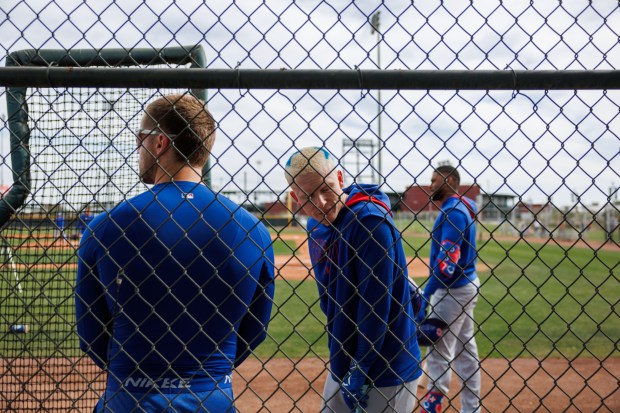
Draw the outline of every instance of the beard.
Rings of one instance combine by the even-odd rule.
[[[434,201],[439,201],[443,200],[446,194],[446,191],[444,185],[442,185],[431,194],[431,200]]]
[[[155,179],[156,171],[155,164],[153,164],[149,166],[141,165],[139,167],[139,176],[141,181],[146,184],[153,184]]]

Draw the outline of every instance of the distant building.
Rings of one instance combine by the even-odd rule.
[[[387,195],[390,202],[391,208],[393,212],[398,212],[402,210],[404,198],[404,193],[390,192],[385,192],[386,196]]]
[[[305,217],[301,214],[296,214],[296,212],[300,212],[299,207],[289,194],[287,194],[285,200],[285,201],[278,199],[276,201],[266,202],[262,204],[264,210],[261,218],[268,226],[279,227],[290,225],[294,226],[299,225],[305,226]]]
[[[566,212],[550,201],[541,203],[525,202],[518,202],[515,207],[515,214],[516,218],[525,229],[532,229],[535,234],[548,236],[551,232],[555,232],[555,236],[560,237],[565,235],[560,234],[560,228],[567,222],[567,218],[572,218]],[[578,231],[582,229],[582,223],[576,221],[582,221],[583,216],[575,217],[575,221],[571,225]],[[575,216],[576,209],[573,213]]]
[[[518,202],[515,209],[517,218],[526,221],[533,221],[535,220],[542,221],[544,217],[545,219],[549,220],[554,211],[557,211],[557,208],[550,202],[540,203],[522,202]]]
[[[437,212],[441,206],[430,200],[431,191],[429,185],[412,185],[407,188],[403,194],[399,209],[403,212],[410,212],[416,214],[423,212]],[[478,205],[480,205],[480,201],[479,196],[481,192],[480,187],[475,184],[471,185],[461,185],[459,188],[459,193],[471,199],[475,200]]]
[[[263,205],[265,215],[271,215],[275,216],[284,215],[288,215],[296,211],[298,207],[295,201],[291,200],[292,201],[290,206],[287,206],[286,203],[278,199],[278,200],[271,202],[265,202]]]
[[[479,220],[500,222],[506,220],[512,220],[516,214],[515,201],[518,197],[512,194],[490,193],[481,193],[479,202],[480,210]]]

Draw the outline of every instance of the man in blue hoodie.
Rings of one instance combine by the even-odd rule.
[[[417,317],[419,323],[423,322],[426,314],[426,306],[430,303],[429,318],[438,318],[447,323],[448,327],[440,340],[430,347],[427,355],[426,372],[429,378],[427,395],[421,403],[423,413],[441,413],[443,399],[450,387],[451,372],[453,367],[464,387],[460,392],[462,413],[480,412],[480,370],[477,347],[474,335],[474,309],[478,298],[479,282],[476,271],[476,236],[475,219],[477,212],[476,203],[470,199],[458,194],[460,179],[458,171],[453,166],[443,165],[435,169],[431,179],[431,201],[441,208],[432,230],[430,257],[430,276],[424,288],[422,308]]]
[[[215,123],[205,104],[189,94],[159,97],[148,105],[136,135],[140,178],[152,188],[95,217],[81,240],[75,293],[77,325],[81,348],[107,373],[106,388],[95,412],[234,412],[232,384],[232,372],[265,338],[271,313],[274,284],[273,252],[269,232],[256,218],[230,200],[215,193],[202,183],[202,170],[209,156],[215,137]]]
[[[322,412],[349,412],[362,408],[370,412],[410,412],[414,409],[417,380],[421,374],[419,363],[420,351],[416,338],[415,313],[407,272],[407,264],[400,234],[392,220],[389,199],[377,186],[356,184],[344,188],[343,172],[337,169],[335,160],[324,148],[308,147],[295,152],[286,163],[285,174],[292,191],[291,196],[308,216],[309,250],[319,293],[321,310],[327,315],[328,344],[330,353],[330,372],[325,383]]]

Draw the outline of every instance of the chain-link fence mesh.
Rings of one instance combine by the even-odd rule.
[[[616,77],[619,58],[620,12],[615,2],[478,2],[385,2],[370,4],[313,2],[286,4],[268,1],[252,5],[187,2],[156,5],[144,2],[10,2],[0,4],[1,62],[8,66],[140,67],[230,69],[236,80],[228,87],[208,89],[206,101],[217,123],[217,137],[204,178],[215,192],[232,200],[261,220],[269,230],[275,268],[275,293],[267,337],[248,359],[235,368],[232,381],[237,411],[319,411],[324,383],[331,370],[326,317],[322,311],[315,277],[320,269],[309,253],[307,210],[291,199],[283,168],[291,155],[305,146],[325,147],[337,158],[345,183],[378,183],[389,201],[393,222],[401,237],[409,276],[424,288],[433,269],[431,236],[440,205],[430,200],[432,171],[441,164],[456,166],[461,176],[459,192],[475,202],[476,254],[480,287],[473,326],[480,356],[480,404],[487,411],[619,411],[620,321],[618,315],[620,238],[618,188],[620,181],[620,94],[613,80],[587,89],[565,90],[560,80],[543,90],[519,90],[517,74],[527,70],[607,70]],[[20,104],[21,89],[2,88],[2,97],[19,104],[0,109],[3,163],[0,172],[7,209],[28,180],[29,193],[2,230],[0,283],[0,411],[91,411],[105,388],[106,373],[79,349],[74,300],[80,238],[95,215],[110,213],[116,205],[152,188],[140,182],[136,136],[147,104],[166,94],[189,92],[188,88],[101,88],[95,82],[84,87],[28,87]],[[240,74],[243,69],[355,69],[361,86],[368,68],[394,73],[410,70],[499,70],[514,76],[516,90],[454,90],[402,88],[350,90],[351,86],[324,90],[320,82],[298,89],[272,87],[246,88]],[[443,404],[447,411],[459,410],[463,392],[457,370]],[[82,64],[76,50],[99,50],[117,48],[117,59],[95,58]],[[185,61],[167,59],[163,48],[181,48],[192,56]],[[186,44],[204,48],[206,62],[198,64]],[[23,50],[32,58],[27,65],[8,56]],[[25,147],[18,138],[29,135],[28,156],[19,158]],[[421,401],[427,392],[423,375],[416,396]],[[27,129],[15,126],[25,114]],[[133,320],[140,332],[143,320]],[[489,85],[498,78],[490,72]]]

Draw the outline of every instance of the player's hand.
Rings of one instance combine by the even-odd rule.
[[[412,304],[414,317],[418,315],[422,307],[422,303],[423,299],[422,293],[420,289],[414,281],[409,277],[410,299]]]
[[[355,411],[358,406],[363,408],[367,407],[368,391],[368,386],[366,383],[366,376],[362,371],[354,367],[352,367],[346,375],[342,383],[341,389],[345,402],[351,411]]]

